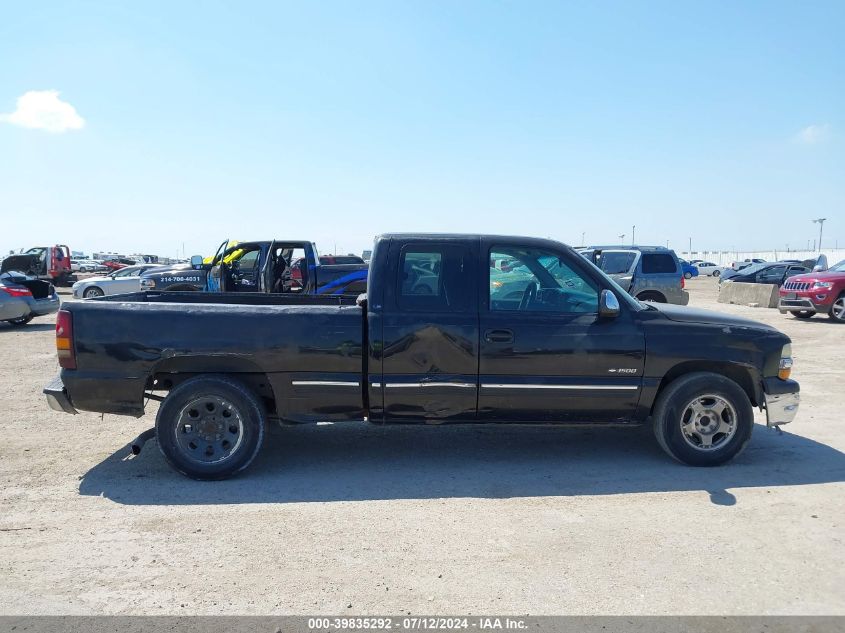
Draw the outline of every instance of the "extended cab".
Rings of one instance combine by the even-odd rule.
[[[367,295],[357,298],[251,294],[141,293],[66,304],[57,319],[57,348],[62,374],[44,389],[52,409],[72,413],[83,410],[141,417],[147,399],[161,400],[154,431],[165,458],[179,472],[198,479],[223,478],[246,468],[259,451],[268,417],[291,423],[366,419],[375,424],[420,423],[543,423],[652,425],[658,442],[669,455],[689,465],[714,465],[731,459],[746,445],[754,428],[752,406],[765,409],[770,426],[791,422],[798,408],[798,384],[789,378],[792,363],[789,338],[769,326],[731,316],[675,306],[639,303],[585,258],[561,243],[543,239],[493,236],[392,234],[376,238]],[[490,263],[508,260],[507,271]]]

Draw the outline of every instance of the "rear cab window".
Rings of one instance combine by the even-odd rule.
[[[470,252],[458,246],[442,244],[408,244],[402,248],[400,256],[396,293],[397,308],[404,311],[437,312],[467,312],[475,309],[475,297],[472,284],[473,276],[472,256]]]

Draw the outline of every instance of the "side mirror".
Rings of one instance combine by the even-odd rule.
[[[190,259],[190,263],[192,267],[197,267],[202,265],[203,263],[203,257],[200,255],[193,255]]]
[[[602,289],[599,300],[599,311],[598,313],[600,318],[614,318],[618,316],[620,312],[620,305],[618,299],[614,293],[607,289]]]

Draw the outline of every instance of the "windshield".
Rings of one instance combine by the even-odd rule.
[[[833,266],[829,268],[827,272],[845,272],[845,260],[842,260]]]

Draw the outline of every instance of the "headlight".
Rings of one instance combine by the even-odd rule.
[[[833,282],[823,282],[817,281],[813,284],[812,288],[815,289],[823,288],[828,289],[832,287],[833,286]]]
[[[778,377],[783,380],[789,379],[791,373],[791,369],[793,365],[793,361],[791,351],[791,344],[788,344],[783,347],[779,365]]]

